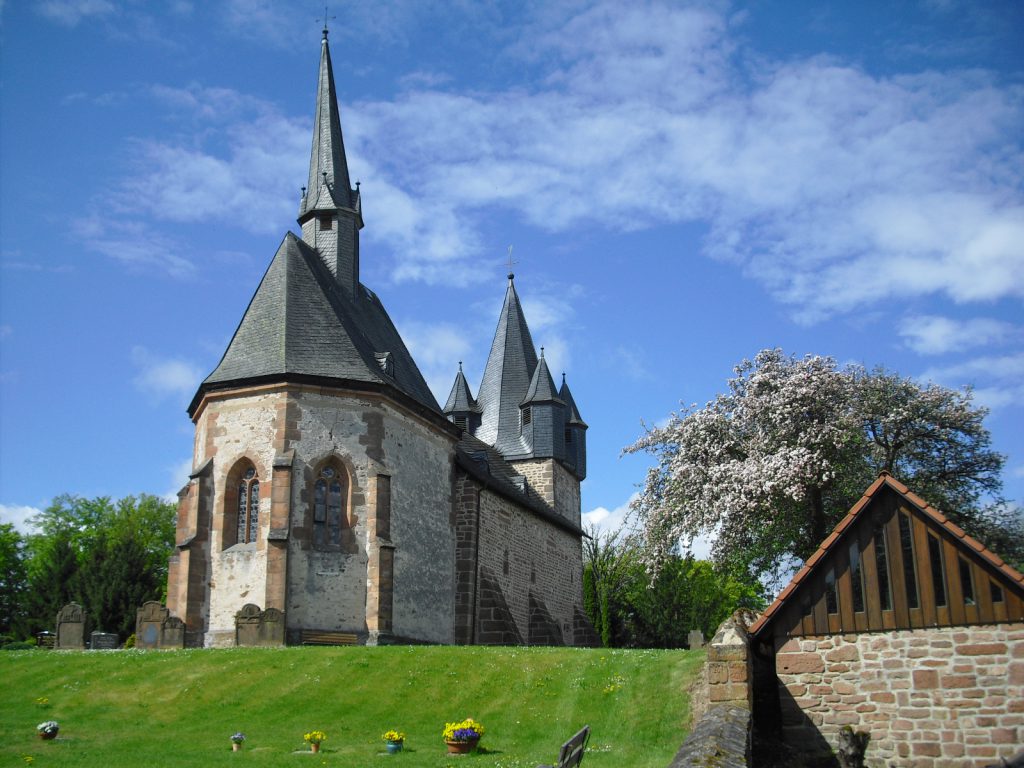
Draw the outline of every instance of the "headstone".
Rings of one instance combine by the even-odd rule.
[[[694,650],[702,648],[704,645],[704,637],[701,630],[691,630],[688,634],[687,644],[689,649]]]
[[[117,649],[119,646],[119,638],[117,634],[95,631],[90,634],[90,648],[93,650],[104,650]]]
[[[53,649],[55,645],[56,636],[52,633],[48,631],[43,631],[36,634],[37,644],[37,648]]]
[[[262,612],[258,606],[250,603],[245,605],[235,614],[236,632],[236,646],[260,646],[260,639],[259,634]]]
[[[55,647],[59,649],[84,649],[84,633],[85,615],[82,606],[75,603],[65,605],[56,617],[57,631]]]
[[[261,645],[268,646],[281,646],[285,644],[285,619],[284,612],[274,608],[268,608],[262,613],[260,628],[260,637]]]
[[[169,610],[156,601],[148,601],[137,611],[136,632],[136,647],[143,649],[156,649],[161,647],[162,631],[164,622],[169,616]]]
[[[160,647],[165,648],[184,648],[185,624],[179,617],[168,616],[163,623],[160,642]]]

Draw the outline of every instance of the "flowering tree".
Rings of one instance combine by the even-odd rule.
[[[669,555],[678,543],[706,532],[716,534],[712,555],[720,565],[732,565],[761,576],[778,576],[794,562],[807,558],[882,469],[890,472],[971,531],[984,516],[977,504],[984,494],[998,496],[1003,457],[991,450],[988,432],[982,425],[985,409],[971,407],[971,394],[918,383],[878,370],[870,373],[861,368],[839,369],[832,358],[813,356],[797,359],[774,348],[738,365],[726,391],[701,409],[695,406],[673,415],[665,427],[652,429],[626,451],[654,453],[659,462],[648,474],[644,490],[634,506],[646,559],[655,566]]]

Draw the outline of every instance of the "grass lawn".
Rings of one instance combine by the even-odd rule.
[[[703,652],[548,648],[418,647],[270,648],[266,649],[65,652],[24,651],[0,653],[0,765],[67,766],[253,766],[423,768],[530,768],[555,761],[559,745],[586,723],[593,729],[585,767],[646,768],[667,766],[685,736],[689,713],[687,690],[704,660]],[[487,727],[477,755],[447,757],[441,735],[444,724],[471,716]],[[408,734],[404,752],[388,756],[379,735],[391,727]],[[45,743],[36,736],[35,724],[51,718],[61,723],[59,738]],[[314,728],[327,733],[319,755],[310,754],[301,736]],[[240,729],[248,737],[241,752],[231,753],[229,736]]]

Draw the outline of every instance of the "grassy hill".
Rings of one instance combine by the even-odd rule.
[[[666,767],[684,737],[690,708],[686,691],[704,660],[701,652],[533,648],[349,647],[211,650],[62,652],[24,651],[0,654],[0,764],[44,766],[298,766],[421,768],[431,767],[526,768],[555,761],[559,744],[586,723],[593,731],[585,766]],[[468,716],[482,722],[487,730],[480,754],[448,758],[440,735],[445,723]],[[392,727],[407,733],[405,752],[388,756],[379,735]],[[59,739],[47,743],[36,738],[35,724],[52,718],[61,724]],[[316,728],[329,735],[317,757],[307,753],[302,734]],[[231,753],[229,736],[239,729],[248,735],[242,752]]]

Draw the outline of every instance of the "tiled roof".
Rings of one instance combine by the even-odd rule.
[[[379,299],[361,284],[354,296],[341,289],[315,250],[289,232],[285,237],[255,293],[221,361],[200,387],[189,410],[193,414],[204,391],[256,380],[283,379],[290,375],[391,386],[437,414],[441,410]],[[388,375],[377,359],[380,353],[391,353],[392,375]]]
[[[883,488],[890,488],[926,517],[952,534],[1011,582],[1024,588],[1024,575],[1003,561],[998,555],[987,548],[980,542],[967,534],[938,510],[884,471],[833,530],[768,608],[749,629],[751,636],[760,632],[781,609],[798,587],[809,575],[819,561],[832,549],[836,542],[873,498]]]
[[[300,204],[299,218],[314,210],[341,208],[358,209],[358,194],[352,190],[342,136],[326,28],[323,35],[314,128],[307,188]]]
[[[514,285],[513,277],[510,273],[506,295],[478,394],[477,401],[482,410],[481,424],[475,436],[507,455],[522,455],[530,451],[521,438],[519,406],[526,395],[537,361],[536,351]]]

